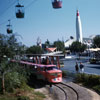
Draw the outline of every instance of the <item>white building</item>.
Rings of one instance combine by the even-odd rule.
[[[73,38],[74,39],[69,39],[65,41],[65,48],[69,48],[70,45],[75,41],[77,40]]]

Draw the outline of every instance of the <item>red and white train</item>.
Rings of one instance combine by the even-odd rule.
[[[46,81],[50,83],[57,83],[62,82],[62,71],[55,66],[57,65],[52,64],[46,65],[42,64],[38,64],[30,62],[24,61],[20,61],[12,60],[12,62],[16,62],[20,64],[22,66],[30,68],[32,73],[36,76],[37,79],[40,79]]]

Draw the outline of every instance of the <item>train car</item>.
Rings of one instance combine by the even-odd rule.
[[[24,61],[19,61],[19,62],[15,60],[12,60],[12,62],[16,62],[20,64],[20,65],[30,69],[31,73],[35,75],[37,79],[43,80],[48,82],[51,83],[57,83],[62,82],[62,71],[55,66],[57,65],[52,64],[46,65],[42,64],[38,64],[30,62]]]
[[[62,71],[55,66],[57,65],[45,65],[39,64],[37,65],[37,69],[38,73],[37,71],[37,77],[38,79],[42,79],[51,83],[57,83],[62,82]]]

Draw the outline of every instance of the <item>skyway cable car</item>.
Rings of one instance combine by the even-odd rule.
[[[60,0],[52,0],[52,4],[53,8],[58,9],[58,8],[62,8],[62,1]]]
[[[12,26],[10,23],[10,19],[9,21],[8,19],[9,23],[7,26],[7,33],[9,34],[13,33]]]
[[[16,18],[24,18],[24,6],[18,3],[19,4],[15,6],[16,8]]]

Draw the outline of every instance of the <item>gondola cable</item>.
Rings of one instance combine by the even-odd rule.
[[[13,3],[4,10],[2,11],[0,17],[4,15],[4,13],[8,11],[12,6],[13,5],[17,2],[15,0]]]

